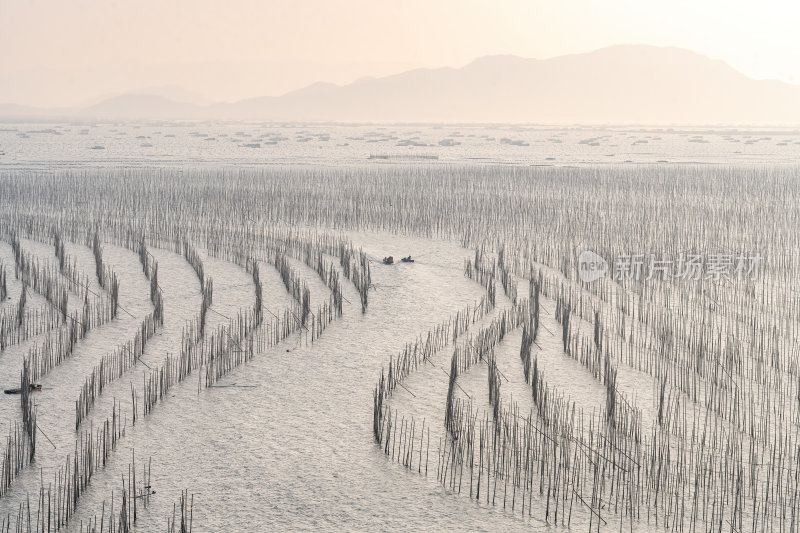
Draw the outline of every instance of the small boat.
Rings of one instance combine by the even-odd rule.
[[[16,394],[20,394],[22,390],[21,388],[15,388],[11,389],[7,389],[3,392],[8,395]],[[29,389],[31,392],[40,391],[42,390],[42,384],[30,384]]]
[[[394,264],[394,260],[393,256],[387,256],[389,257],[384,257],[382,262],[386,265],[390,265]]]
[[[401,262],[408,263],[412,263],[415,261],[410,257],[412,256],[407,256],[409,257],[405,257],[401,258]]]

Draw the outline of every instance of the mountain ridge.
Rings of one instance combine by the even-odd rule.
[[[714,60],[682,48],[641,45],[616,45],[586,53],[570,54],[543,60],[509,55],[483,56],[461,67],[418,68],[379,78],[364,77],[344,86],[320,82],[277,96],[257,97],[230,103],[213,103],[206,105],[176,101],[160,95],[129,94],[112,97],[89,107],[52,110],[0,104],[0,118],[42,118],[48,116],[82,119],[175,119],[192,120],[213,119],[282,121],[415,122],[489,122],[575,124],[800,124],[800,87],[775,80],[753,80],[720,60]]]

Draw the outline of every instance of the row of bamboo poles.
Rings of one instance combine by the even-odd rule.
[[[451,343],[455,343],[462,334],[473,324],[478,322],[494,309],[484,295],[480,301],[458,312],[454,315],[431,329],[425,336],[421,335],[412,343],[407,343],[401,352],[389,358],[388,367],[381,370],[381,376],[374,390],[373,430],[375,438],[378,439],[378,430],[382,424],[383,410],[383,401],[391,396],[397,386],[401,386],[404,379],[426,363],[436,353]]]
[[[82,311],[75,310],[70,314],[68,308],[68,289],[62,281],[61,273],[47,264],[40,265],[39,261],[24,250],[18,238],[14,235],[11,242],[15,257],[15,271],[23,286],[14,320],[6,320],[5,311],[0,319],[0,348],[4,349],[9,346],[46,333],[46,338],[41,346],[35,345],[29,350],[28,358],[31,363],[32,380],[37,381],[52,368],[70,355],[76,342],[85,337],[89,330],[102,325],[115,318],[118,311],[118,284],[114,271],[104,265],[103,270],[109,279],[110,297],[99,295],[89,299],[88,283],[79,283],[79,295],[83,300]],[[50,309],[41,312],[25,311],[28,287],[40,293],[50,305]],[[78,269],[72,271],[77,280],[82,277]],[[56,236],[55,241],[63,246]]]
[[[25,533],[30,532],[53,533],[66,529],[74,515],[74,506],[82,480],[69,476],[74,464],[70,465],[69,460],[47,485],[42,478],[35,507],[31,505],[29,497],[25,503],[21,503],[15,515],[8,514],[0,519],[0,531]],[[142,466],[137,482],[137,467],[134,451],[132,459],[128,466],[128,476],[123,475],[119,493],[112,491],[109,505],[104,499],[102,505],[100,515],[96,515],[86,521],[81,520],[79,527],[80,533],[127,533],[134,530],[137,523],[139,513],[149,507],[151,496],[156,492],[151,489],[152,469],[152,459]]]
[[[320,306],[315,314],[310,311],[310,293],[305,291],[298,305],[300,314],[308,319],[305,328],[298,326],[294,311],[287,309],[284,314],[263,327],[263,299],[257,261],[251,261],[254,280],[258,294],[254,311],[245,311],[198,343],[184,340],[184,347],[194,345],[194,363],[170,364],[167,360],[160,370],[157,381],[168,384],[186,368],[205,370],[205,386],[210,386],[232,369],[252,357],[257,345],[262,352],[300,329],[311,329],[312,343],[334,318],[341,315],[343,298],[338,272],[319,249],[308,248],[305,262],[311,266],[331,290],[331,300]],[[151,299],[156,310],[139,328],[136,337],[102,359],[87,379],[77,405],[89,406],[76,412],[76,429],[80,430],[81,422],[105,385],[122,376],[142,354],[147,340],[163,320],[157,265],[143,244],[145,239],[130,232],[115,242],[124,242],[141,254],[144,272],[151,281]],[[94,457],[93,461],[81,459],[76,471],[75,459],[68,459],[69,469],[63,468],[53,496],[59,510],[55,522],[64,525],[73,516],[71,512],[95,471],[87,465],[106,458],[119,438],[123,437],[127,418],[121,415],[121,405],[116,402],[109,422],[111,444],[101,436],[94,439],[101,444],[94,447],[95,452],[86,452],[86,445],[77,445],[75,457]],[[103,252],[99,231],[45,230],[45,226],[20,224],[17,230],[27,227],[26,236],[49,234],[53,238],[58,268],[71,288],[81,287],[88,291],[88,278],[80,276],[76,261],[67,255],[64,237],[77,240],[83,234],[95,257],[95,273],[101,286],[112,295],[114,313],[118,308],[118,282],[114,273],[105,267],[102,260]],[[75,343],[82,338],[80,332],[68,335],[52,335],[30,355],[32,366],[42,369],[39,378],[70,354]],[[362,283],[362,311],[366,308],[366,293],[370,288],[369,263],[364,253],[352,253],[352,245],[345,246],[341,240],[331,241],[325,247],[325,255],[329,250],[344,251],[348,254],[340,264],[346,265],[349,273]],[[137,393],[132,390],[133,422],[137,415]],[[160,389],[160,398],[169,387],[151,385],[150,390]],[[85,442],[91,439],[85,430],[80,435]],[[151,392],[142,397],[153,397]]]
[[[76,243],[85,232],[87,216],[116,240],[144,234],[153,242],[176,242],[187,237],[249,257],[270,235],[299,234],[317,227],[390,231],[409,235],[453,238],[498,258],[472,262],[497,264],[493,275],[513,302],[516,277],[527,277],[539,300],[529,299],[532,319],[522,321],[521,358],[535,408],[529,423],[514,425],[516,406],[503,406],[499,364],[494,351],[476,352],[460,346],[460,358],[476,357],[490,368],[491,400],[489,414],[473,413],[474,429],[463,429],[472,407],[458,397],[457,373],[451,405],[451,432],[442,437],[440,474],[449,484],[468,458],[481,481],[481,502],[487,493],[484,482],[491,475],[493,500],[497,505],[501,488],[515,503],[514,488],[525,495],[525,507],[553,521],[572,520],[565,498],[586,516],[590,528],[603,529],[611,516],[682,530],[764,530],[794,527],[793,495],[798,404],[798,300],[794,296],[800,256],[796,231],[798,193],[794,169],[667,168],[607,169],[544,169],[447,166],[389,170],[280,169],[259,171],[200,169],[184,177],[166,170],[137,172],[110,181],[105,172],[38,174],[24,180],[0,180],[3,202],[25,206],[4,216],[3,225],[20,234],[46,234],[55,226]],[[578,247],[590,246],[608,259],[633,251],[658,250],[674,254],[687,249],[758,249],[769,259],[760,278],[720,283],[709,280],[602,279],[590,284],[577,279]],[[595,413],[572,416],[571,390],[559,390],[547,381],[537,350],[545,325],[532,311],[540,308],[557,319],[561,350],[605,390]],[[643,430],[636,400],[622,396],[617,387],[626,371],[655,392],[655,426]],[[401,413],[391,434],[400,437],[420,469],[418,424]],[[83,209],[63,208],[64,191],[72,191]],[[286,313],[273,331],[298,325]],[[524,465],[535,450],[538,468]],[[325,255],[342,257],[326,244]],[[464,448],[472,433],[474,448]],[[209,205],[209,193],[219,200]]]
[[[61,323],[62,316],[60,311],[50,306],[43,308],[30,309],[27,303],[28,287],[23,282],[19,300],[15,306],[6,306],[0,313],[0,352],[11,346],[17,345],[51,330]]]
[[[24,251],[18,238],[14,237],[11,241],[15,262],[15,277],[27,287],[31,288],[43,296],[49,304],[60,312],[63,321],[67,321],[68,311],[68,297],[69,291],[67,287],[61,280],[61,276],[57,275],[52,265],[48,263],[40,264],[38,258],[33,257],[30,253]],[[83,292],[77,295],[83,297],[87,296]]]
[[[122,377],[126,372],[137,364],[144,353],[147,342],[154,336],[158,328],[163,325],[163,294],[158,282],[158,264],[149,252],[144,237],[127,241],[126,244],[134,247],[146,278],[150,281],[150,297],[154,310],[144,318],[134,337],[118,347],[115,351],[105,355],[93,369],[91,374],[86,378],[76,401],[76,414],[75,427],[77,432],[81,423],[89,414],[97,398],[102,392],[105,386]],[[133,409],[133,421],[135,424],[137,411]],[[132,389],[132,398],[135,405],[135,397]]]
[[[361,250],[356,250],[350,240],[324,231],[280,227],[271,225],[256,228],[249,225],[239,228],[226,228],[226,231],[212,230],[205,237],[209,254],[243,265],[250,254],[256,253],[260,250],[268,252],[257,257],[274,264],[275,254],[278,253],[292,257],[303,262],[318,273],[320,277],[331,289],[333,296],[333,305],[339,314],[339,299],[340,289],[335,289],[336,283],[331,283],[330,277],[331,273],[330,266],[324,259],[326,255],[338,259],[342,275],[353,283],[360,296],[362,312],[366,312],[368,305],[368,293],[372,286],[369,257]]]
[[[172,517],[168,519],[166,533],[191,533],[193,528],[194,500],[194,494],[189,494],[188,490],[184,490],[181,495],[179,502],[173,505]]]
[[[108,277],[107,285],[115,294],[108,301],[98,295],[90,305],[88,295],[88,281],[82,284],[84,303],[82,321],[77,319],[78,311],[67,317],[72,320],[65,323],[56,330],[48,334],[41,345],[37,344],[30,348],[23,360],[19,391],[21,403],[22,426],[28,441],[23,443],[17,434],[10,435],[0,477],[3,481],[0,496],[9,490],[13,481],[26,465],[33,462],[36,454],[36,437],[38,433],[36,407],[31,396],[36,383],[50,370],[72,354],[72,350],[91,328],[112,320],[116,314],[118,286],[114,272],[102,263],[102,257],[98,262]],[[38,262],[31,259],[28,253],[24,251],[15,235],[12,240],[16,263],[25,287],[30,280],[49,302],[54,292],[62,292],[62,301],[66,302],[66,293],[60,283],[59,273],[47,267],[39,268]],[[54,235],[57,256],[62,256],[66,264],[68,256],[57,231]],[[80,279],[81,273],[76,268],[70,271],[75,278]],[[57,291],[52,288],[61,286],[62,290]]]
[[[52,481],[45,486],[43,477],[39,494],[39,504],[35,515],[31,514],[29,504],[20,504],[20,512],[16,517],[8,516],[4,518],[4,526],[10,528],[12,520],[16,519],[17,528],[25,524],[23,531],[39,530],[50,531],[59,531],[69,524],[77,509],[79,499],[87,490],[93,476],[105,466],[118,441],[125,435],[126,421],[123,417],[115,401],[112,414],[100,427],[88,429],[80,433],[79,439],[75,443],[74,453],[67,455],[63,463],[53,474]]]
[[[8,295],[7,284],[7,275],[5,266],[1,260],[0,263],[0,304],[6,301]]]
[[[540,272],[530,283],[531,317],[522,321],[523,336],[520,353],[539,417],[532,413],[526,418],[501,406],[498,391],[500,384],[491,343],[475,342],[461,345],[453,352],[446,417],[447,436],[440,440],[438,477],[450,490],[461,491],[465,466],[469,468],[470,494],[479,499],[482,478],[488,478],[492,504],[498,504],[497,483],[501,483],[504,506],[515,507],[519,488],[529,514],[536,503],[530,498],[535,479],[530,469],[531,458],[543,458],[547,448],[570,450],[551,427],[560,420],[569,420],[569,440],[580,444],[572,449],[574,470],[550,471],[547,478],[538,478],[539,496],[545,495],[543,514],[548,521],[569,526],[575,501],[586,509],[590,530],[607,526],[609,509],[618,520],[643,521],[655,526],[694,531],[699,527],[762,530],[778,524],[797,524],[793,508],[797,486],[796,478],[784,473],[796,471],[791,461],[781,460],[796,440],[796,428],[782,441],[773,437],[786,433],[786,426],[759,432],[751,428],[737,438],[749,445],[750,457],[736,453],[742,447],[731,442],[724,416],[710,403],[696,405],[686,428],[686,405],[664,381],[659,382],[658,418],[649,440],[642,429],[641,415],[618,390],[613,338],[602,324],[600,311],[593,311],[594,326],[586,328],[585,341],[571,319],[581,320],[563,293],[556,293],[555,319],[560,322],[563,352],[579,362],[606,387],[605,409],[592,414],[586,430],[584,414],[578,411],[579,426],[575,423],[576,406],[547,384],[531,352],[538,326],[539,294],[544,283]],[[470,404],[454,396],[458,374],[479,360],[488,362],[490,412],[476,430],[476,414]],[[411,443],[412,448],[395,450],[383,440],[385,453],[399,454],[419,471],[420,455],[414,461],[414,418],[393,416],[389,410],[381,416],[376,408],[376,440],[395,438],[400,430],[400,443]],[[519,445],[521,436],[535,432],[542,435],[543,446]],[[553,464],[568,464],[568,455],[555,456]],[[677,463],[668,461],[676,448],[682,461]],[[375,392],[386,391],[383,375]],[[685,427],[678,429],[664,426],[682,421]],[[591,473],[591,493],[584,491]],[[727,439],[723,455],[716,452]],[[505,321],[499,320],[494,325],[502,330]],[[683,480],[696,480],[688,489]],[[778,459],[778,466],[764,458]],[[482,330],[477,339],[492,331]],[[759,451],[759,442],[767,448]],[[637,474],[634,482],[629,472]]]
[[[75,402],[76,414],[75,424],[76,432],[87,416],[105,387],[115,380],[120,378],[139,361],[143,354],[148,340],[152,338],[157,330],[157,325],[152,314],[148,314],[145,318],[133,339],[128,340],[125,344],[119,346],[112,352],[103,356],[99,363],[95,365],[91,373],[86,379]]]
[[[201,337],[205,335],[206,327],[206,319],[207,313],[213,304],[213,280],[205,275],[204,266],[200,255],[193,245],[186,238],[181,248],[184,258],[194,270],[199,280],[201,291],[201,306],[198,333]]]

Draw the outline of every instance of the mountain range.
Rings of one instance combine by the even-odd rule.
[[[181,91],[148,91],[114,96],[84,107],[49,109],[0,104],[0,118],[7,120],[38,120],[48,118],[88,120],[124,119],[139,120],[200,120],[204,119],[278,121],[417,122],[465,122],[573,124],[800,124],[800,87],[775,80],[753,80],[721,61],[713,60],[684,49],[641,45],[618,45],[591,52],[539,60],[506,55],[482,57],[461,68],[416,69],[381,78],[363,78],[345,86],[319,83],[279,96],[253,98],[231,103],[203,103],[180,100]]]

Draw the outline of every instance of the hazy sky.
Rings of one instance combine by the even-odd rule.
[[[246,0],[0,0],[0,102],[53,106],[86,103],[105,95],[163,85],[179,86],[198,94],[193,98],[230,101],[249,97],[280,94],[316,81],[346,83],[365,75],[382,76],[415,67],[462,66],[477,57],[494,54],[512,54],[541,59],[569,53],[586,52],[609,45],[634,43],[680,46],[728,63],[749,76],[800,83],[800,40],[797,36],[800,8],[797,1],[681,0],[485,0],[298,0],[285,2]]]

